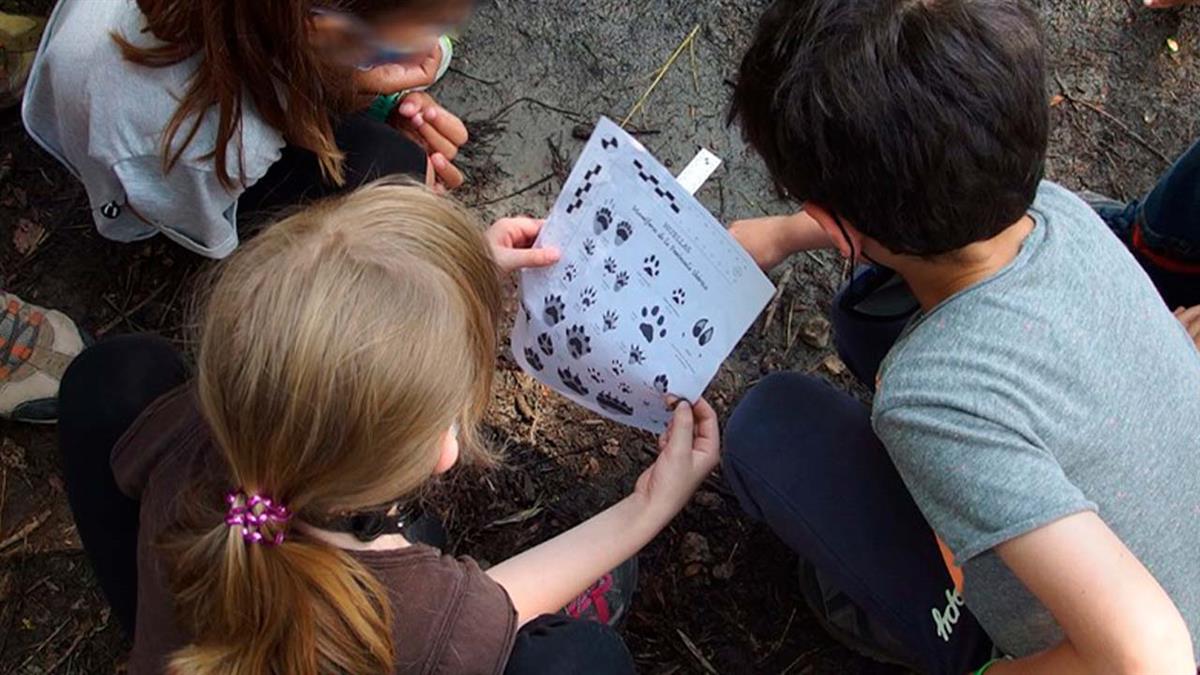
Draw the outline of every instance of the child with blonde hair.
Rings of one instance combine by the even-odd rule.
[[[719,460],[719,435],[715,414],[707,402],[679,403],[658,457],[627,498],[573,529],[484,571],[471,559],[454,559],[409,539],[415,493],[460,459],[486,457],[475,431],[488,404],[495,361],[502,272],[554,263],[555,252],[529,248],[541,225],[532,219],[504,219],[483,234],[464,210],[423,188],[382,183],[308,209],[269,228],[223,264],[204,309],[195,379],[169,345],[148,337],[130,337],[104,342],[84,352],[64,377],[60,429],[68,491],[82,538],[116,614],[135,635],[130,673],[371,673],[632,672],[630,655],[605,624],[552,616],[650,541],[680,511]]]

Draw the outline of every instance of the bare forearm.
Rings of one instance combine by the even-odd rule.
[[[1069,642],[1063,642],[1054,648],[1023,659],[997,662],[987,670],[987,675],[1086,675],[1095,671],[1086,662]]]
[[[648,506],[645,499],[635,494],[566,532],[489,569],[488,575],[506,589],[513,601],[523,624],[541,615],[558,611],[598,579],[634,555],[658,534],[674,515],[654,513]]]

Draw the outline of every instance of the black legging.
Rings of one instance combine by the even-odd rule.
[[[291,145],[285,147],[280,158],[259,181],[245,191],[238,201],[239,218],[244,222],[257,223],[274,218],[282,210],[355,188],[384,176],[403,175],[419,180],[425,179],[427,163],[425,150],[395,128],[371,118],[364,112],[346,116],[335,126],[335,141],[345,155],[345,184],[341,187],[335,186],[323,177],[317,157],[313,152]]]
[[[133,635],[136,621],[139,503],[119,491],[110,466],[111,452],[117,441],[150,403],[188,381],[190,373],[179,353],[166,341],[155,336],[136,335],[111,338],[89,348],[76,358],[63,377],[60,393],[59,436],[67,494],[79,534],[104,593],[127,635]],[[507,675],[616,674],[635,673],[633,661],[620,636],[607,625],[555,615],[540,617],[520,630],[506,671]]]

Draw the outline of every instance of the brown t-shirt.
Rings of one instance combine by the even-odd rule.
[[[428,546],[417,545],[392,551],[348,552],[388,589],[394,618],[392,631],[396,654],[395,674],[502,674],[515,640],[518,616],[505,590],[486,575],[473,560],[451,558]],[[193,386],[186,385],[156,401],[140,416],[113,449],[111,463],[120,490],[140,501],[137,622],[129,670],[132,675],[163,674],[169,655],[187,644],[188,638],[176,621],[163,558],[154,543],[174,518],[176,497],[186,494],[193,480],[217,478],[226,472],[196,403]]]

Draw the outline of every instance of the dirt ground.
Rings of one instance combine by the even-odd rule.
[[[452,72],[434,93],[470,122],[477,138],[467,164],[473,182],[460,196],[486,216],[545,212],[597,115],[622,119],[650,84],[657,70],[694,26],[700,25],[694,52],[686,50],[630,125],[665,163],[679,167],[703,144],[728,162],[699,195],[722,221],[787,210],[769,191],[762,166],[724,123],[731,76],[765,0],[538,0],[486,0],[465,34]],[[808,613],[797,587],[794,558],[768,530],[744,518],[719,476],[710,480],[693,504],[641,556],[642,583],[626,633],[643,673],[875,673],[891,671],[854,655],[826,637]],[[1054,97],[1054,127],[1048,175],[1068,185],[1131,198],[1143,192],[1196,135],[1200,74],[1200,11],[1149,13],[1135,0],[1042,0],[1054,68],[1047,94]],[[157,331],[185,350],[191,347],[189,305],[197,279],[210,265],[159,239],[131,246],[107,242],[94,233],[81,186],[28,139],[14,111],[0,113],[0,287],[67,313],[97,337],[133,331]],[[599,420],[539,387],[504,357],[488,431],[508,452],[505,467],[489,473],[460,471],[438,502],[451,530],[452,551],[494,562],[572,525],[623,495],[652,456],[652,438]],[[59,477],[54,430],[0,423],[0,673],[101,673],[121,670],[127,646],[96,587],[74,532]],[[711,388],[710,399],[726,415],[744,391],[765,374],[776,370],[816,371],[849,388],[821,331],[804,331],[826,311],[841,264],[828,256],[801,256],[776,273],[781,289],[773,306],[742,342]],[[45,12],[49,0],[0,0],[2,9]]]

